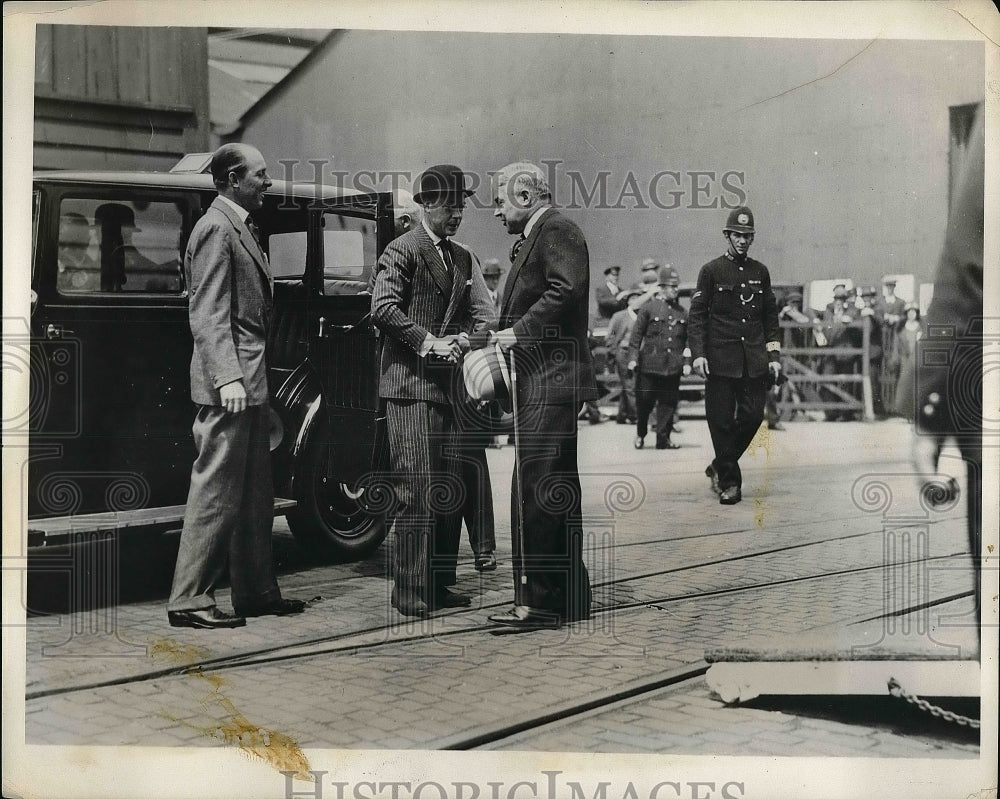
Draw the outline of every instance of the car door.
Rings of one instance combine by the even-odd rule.
[[[34,517],[135,509],[183,503],[194,452],[190,430],[193,417],[188,374],[192,342],[187,320],[187,294],[182,270],[184,245],[200,206],[198,192],[147,187],[51,183],[45,187],[40,212],[40,236],[32,287],[37,297],[32,317],[31,434],[32,460],[29,472],[29,515]]]

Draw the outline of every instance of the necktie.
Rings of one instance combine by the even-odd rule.
[[[516,258],[519,251],[521,247],[526,240],[523,234],[516,239],[511,248],[510,253],[510,261],[513,262]]]
[[[442,239],[439,244],[444,262],[450,274],[454,274],[454,264],[452,256],[452,246],[450,240],[446,239]]]
[[[261,247],[261,242],[259,230],[255,224],[249,214],[246,219],[246,224],[258,246]]]

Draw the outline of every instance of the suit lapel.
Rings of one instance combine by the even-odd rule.
[[[416,227],[418,238],[418,244],[421,255],[428,270],[438,287],[444,295],[450,297],[452,289],[452,281],[447,272],[437,248],[427,233],[422,224]]]
[[[541,215],[533,226],[530,234],[526,237],[525,241],[521,246],[516,257],[512,263],[510,273],[504,287],[503,297],[501,303],[501,318],[507,314],[511,296],[521,270],[530,254],[542,228],[552,213],[556,213],[554,208],[549,208]]]
[[[465,248],[453,242],[452,251],[455,268],[453,278],[449,303],[444,316],[439,335],[444,335],[444,331],[452,322],[468,292],[468,282],[471,276],[471,258]]]
[[[224,213],[233,225],[242,245],[261,272],[269,289],[272,285],[272,278],[265,255],[242,219],[231,206],[217,197],[213,202],[212,206]]]

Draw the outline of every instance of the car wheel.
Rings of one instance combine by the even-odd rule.
[[[295,496],[298,506],[287,514],[289,526],[297,541],[304,550],[323,559],[357,560],[372,554],[380,545],[387,534],[386,515],[370,512],[366,506],[366,487],[346,483],[336,474],[329,472],[328,444],[314,444],[309,446],[295,480]]]

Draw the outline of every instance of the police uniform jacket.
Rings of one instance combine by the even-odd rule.
[[[738,378],[744,376],[757,377],[766,373],[768,360],[778,360],[780,356],[780,330],[775,299],[767,266],[747,256],[739,261],[727,253],[704,265],[700,270],[688,317],[688,333],[692,359],[706,356],[711,374],[723,377]]]
[[[638,371],[648,375],[670,376],[681,372],[684,364],[684,351],[687,346],[688,332],[688,315],[677,302],[668,303],[661,295],[657,295],[640,308],[633,327],[629,347],[629,362],[636,360]]]

